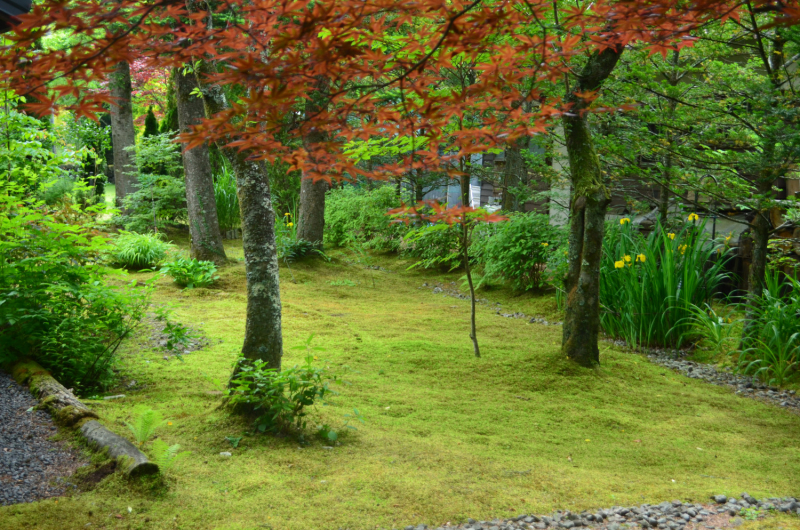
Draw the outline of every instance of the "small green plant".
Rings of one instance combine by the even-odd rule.
[[[764,512],[756,508],[743,508],[740,512],[740,514],[745,520],[750,521],[754,521],[758,519]]]
[[[179,322],[172,320],[172,311],[165,307],[158,307],[155,311],[155,319],[164,324],[163,333],[166,337],[165,343],[160,346],[165,352],[175,354],[179,360],[183,361],[181,354],[188,345],[191,340],[196,337],[196,333],[189,327]]]
[[[242,440],[242,436],[226,436],[225,438],[227,442],[231,445],[232,448],[238,448],[239,444]]]
[[[214,284],[220,277],[216,275],[217,269],[213,262],[205,261],[199,261],[193,258],[178,258],[170,262],[163,264],[160,269],[162,274],[171,276],[177,285],[190,289],[197,287],[208,287]]]
[[[313,352],[323,350],[310,344],[314,336],[313,333],[304,343],[292,349],[303,349],[308,352],[304,365],[298,365],[278,371],[267,367],[263,360],[249,361],[243,358],[238,359],[238,373],[231,381],[231,387],[228,391],[229,401],[232,406],[245,408],[256,416],[255,425],[258,431],[276,434],[293,430],[303,431],[306,426],[306,408],[325,400],[327,396],[337,394],[330,388],[330,384],[338,381],[338,377],[331,373],[325,368],[320,368],[313,365],[316,358]]]
[[[113,246],[108,255],[111,262],[116,265],[131,269],[143,269],[155,267],[166,259],[167,253],[173,246],[162,240],[159,234],[140,234],[123,231],[113,240]]]
[[[151,449],[152,461],[158,465],[159,471],[163,474],[170,470],[176,463],[190,454],[190,451],[180,451],[181,446],[178,444],[169,445],[159,438],[153,441]]]
[[[344,280],[332,280],[327,283],[332,286],[337,286],[352,287],[356,286],[356,283],[351,280],[347,279],[342,279]]]
[[[148,408],[141,411],[133,423],[125,422],[125,424],[132,433],[139,446],[144,445],[155,433],[156,429],[163,425],[165,422],[160,412]]]

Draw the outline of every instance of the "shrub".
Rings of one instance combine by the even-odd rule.
[[[207,287],[214,284],[220,277],[216,276],[217,268],[213,262],[205,261],[199,261],[193,258],[188,259],[184,258],[178,258],[161,266],[160,270],[162,274],[171,276],[176,284],[190,289],[196,287]]]
[[[326,198],[325,219],[325,241],[336,246],[345,246],[354,239],[366,247],[377,250],[392,251],[399,250],[406,229],[404,225],[391,222],[391,217],[386,215],[390,209],[400,207],[394,186],[381,186],[373,190],[367,190],[349,186],[328,191]]]
[[[186,190],[183,179],[166,175],[140,174],[136,185],[137,190],[124,198],[123,203],[125,214],[117,220],[129,231],[144,233],[175,225],[187,219]]]
[[[430,224],[412,229],[406,234],[404,240],[408,245],[402,250],[403,254],[420,259],[411,267],[434,268],[445,268],[450,271],[463,266],[463,259],[459,246],[459,242],[461,226],[457,224],[451,225],[443,223]]]
[[[184,179],[182,173],[182,161],[178,143],[174,142],[175,133],[165,133],[142,138],[136,146],[127,148],[131,150],[135,149],[135,159],[139,172],[135,191],[126,196],[123,202],[124,214],[119,220],[126,230],[143,233],[187,220],[186,192]]]
[[[541,288],[545,280],[545,272],[548,261],[563,240],[563,231],[549,224],[549,215],[533,213],[511,214],[508,221],[494,224],[486,224],[481,231],[475,231],[474,256],[484,263],[484,271],[486,279],[501,278],[510,281],[514,289],[522,291]]]
[[[745,374],[752,374],[771,384],[782,385],[796,375],[800,369],[800,282],[778,271],[767,274],[767,285],[760,300],[747,308],[756,321],[743,342],[744,350],[738,355],[738,369]],[[786,296],[780,297],[782,275],[786,279],[792,289]]]
[[[164,260],[171,245],[163,240],[156,234],[140,234],[122,231],[115,239],[113,248],[109,251],[108,256],[112,263],[127,268],[134,269],[151,268],[156,266]]]
[[[612,225],[607,228],[603,244],[600,280],[601,323],[607,334],[623,339],[631,345],[644,346],[656,345],[679,347],[692,332],[694,309],[710,302],[718,287],[729,276],[724,267],[728,257],[722,246],[714,244],[699,226],[687,223],[679,233],[668,233],[659,226],[646,238],[639,234],[624,218],[621,225]]]
[[[313,355],[307,355],[304,366],[296,366],[279,371],[265,367],[265,361],[258,360],[251,362],[243,358],[239,360],[239,372],[231,381],[231,388],[229,392],[230,404],[236,407],[241,406],[256,414],[255,425],[260,432],[279,433],[287,432],[291,429],[303,430],[306,426],[306,408],[314,405],[317,400],[323,401],[329,394],[334,393],[328,386],[338,379],[323,368],[313,367]]]
[[[140,322],[148,305],[149,289],[115,289],[105,284],[106,269],[100,265],[99,258],[108,248],[107,240],[92,233],[92,217],[88,215],[79,221],[83,225],[70,225],[51,220],[61,214],[49,210],[41,203],[30,203],[26,206],[13,197],[0,196],[0,317],[0,364],[13,363],[25,357],[33,358],[53,373],[58,380],[78,393],[107,386],[113,379],[114,354],[122,341]]]
[[[223,164],[221,172],[214,176],[214,190],[217,213],[221,230],[226,231],[241,228],[241,218],[235,178],[232,171],[228,168],[227,164]]]

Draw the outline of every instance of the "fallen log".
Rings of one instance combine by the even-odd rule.
[[[40,400],[39,408],[48,411],[53,417],[56,422],[68,427],[73,427],[83,420],[90,418],[98,419],[98,415],[77,399],[70,389],[66,388],[53,378],[50,373],[35,362],[30,360],[25,360],[17,363],[12,369],[12,376],[20,384],[27,384],[32,394]]]
[[[157,464],[150,462],[146,456],[128,440],[110,431],[98,422],[94,420],[89,420],[81,426],[80,431],[92,446],[100,450],[107,450],[110,457],[116,459],[120,468],[128,475],[134,476],[158,473],[159,469]]]
[[[37,407],[49,412],[57,423],[70,428],[78,428],[90,445],[99,450],[105,450],[111,458],[117,460],[119,469],[131,476],[159,473],[157,464],[150,462],[147,457],[129,441],[110,431],[97,421],[98,415],[81,402],[71,391],[63,386],[46,370],[32,360],[24,360],[14,365],[11,371],[13,377],[19,384],[28,386],[32,394],[39,399],[40,403]]]

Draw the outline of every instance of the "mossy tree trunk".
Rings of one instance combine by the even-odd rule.
[[[323,180],[313,181],[309,176],[304,174],[301,180],[300,202],[297,231],[297,238],[312,242],[316,248],[322,249],[323,245],[324,225],[325,196],[330,187],[329,183]],[[316,81],[316,85],[305,105],[305,113],[307,119],[324,110],[327,104],[329,81],[323,76],[319,76]],[[311,154],[313,161],[313,153],[316,146],[326,140],[325,132],[305,124],[308,129],[303,136],[304,147]]]
[[[116,205],[122,208],[124,198],[129,194],[135,192],[138,179],[138,171],[134,158],[134,153],[127,148],[135,146],[135,130],[133,121],[131,96],[132,86],[130,68],[128,62],[122,61],[117,64],[115,70],[110,77],[110,91],[113,102],[110,107],[113,153],[114,176],[116,195]]]
[[[578,77],[578,81],[568,94],[567,100],[571,105],[570,112],[564,115],[563,120],[572,187],[570,206],[568,271],[564,283],[567,295],[565,320],[563,326],[562,350],[566,357],[583,366],[592,366],[600,364],[598,342],[600,324],[599,279],[605,216],[610,199],[610,194],[603,181],[599,159],[595,150],[585,112],[587,105],[577,94],[597,90],[614,69],[623,49],[607,48],[602,52],[593,54]]]
[[[220,264],[226,262],[226,257],[218,220],[208,145],[204,143],[182,153],[183,159],[189,227],[191,236],[191,256],[199,260],[210,261]],[[191,93],[197,86],[196,78],[190,73],[183,73],[181,68],[177,68],[174,73],[176,98],[179,126],[182,133],[189,132],[192,126],[199,124],[205,116],[203,99]]]
[[[275,215],[273,209],[268,172],[264,162],[249,160],[250,151],[227,147],[224,142],[218,142],[218,148],[230,163],[236,179],[242,224],[242,237],[247,279],[247,309],[245,335],[242,351],[243,357],[248,360],[263,360],[269,368],[280,370],[283,346],[282,337],[281,303],[279,285],[279,273],[275,232]],[[198,70],[195,75],[202,94],[207,116],[211,116],[227,107],[225,95],[219,86],[204,82],[203,70]],[[239,370],[234,370],[233,377]]]

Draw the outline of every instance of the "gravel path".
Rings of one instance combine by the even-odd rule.
[[[49,439],[57,430],[48,414],[42,411],[27,411],[38,403],[26,388],[20,386],[6,373],[0,371],[0,506],[33,501],[63,494],[70,484],[61,477],[68,476],[85,463],[77,452]]]
[[[756,379],[720,370],[713,365],[680,359],[681,352],[673,351],[670,355],[663,351],[652,353],[647,356],[652,362],[676,371],[688,377],[702,380],[708,383],[720,386],[727,386],[735,389],[737,395],[751,398],[770,403],[800,414],[800,397],[795,390],[784,390],[766,385]]]
[[[446,525],[436,530],[530,530],[584,528],[611,530],[643,529],[654,528],[669,530],[713,530],[733,528],[742,524],[745,519],[762,519],[772,510],[800,514],[800,504],[793,498],[756,500],[744,492],[740,498],[729,498],[724,495],[716,495],[710,504],[699,504],[683,503],[677,500],[656,505],[645,504],[631,507],[620,507],[577,513],[566,511],[558,511],[548,515],[525,514],[509,519],[496,519],[489,521],[478,521],[470,518],[467,523],[459,525]],[[406,526],[404,530],[427,530],[427,525]]]

